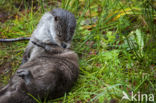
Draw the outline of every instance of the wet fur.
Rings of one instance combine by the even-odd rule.
[[[39,97],[42,100],[47,97],[49,99],[51,99],[59,97],[64,95],[64,93],[69,91],[77,79],[79,71],[78,60],[77,54],[70,50],[61,48],[55,45],[46,45],[49,46],[45,48],[45,46],[39,48],[43,50],[42,54],[39,55],[24,64],[19,68],[14,76],[10,80],[8,85],[3,88],[0,92],[0,103],[36,103],[34,99],[30,96],[29,97],[28,93],[32,95],[37,98]],[[42,42],[37,41],[37,42],[32,43],[37,46],[42,45]],[[38,43],[36,44],[33,43]],[[26,71],[26,76],[25,74]]]
[[[60,47],[65,48],[69,48],[70,46],[75,29],[76,25],[76,20],[73,14],[65,10],[61,9],[53,9],[53,10],[44,14],[41,19],[37,27],[34,31],[29,42],[27,47],[24,53],[22,64],[23,64],[35,57],[37,55],[42,54],[40,53],[44,51],[43,50],[37,46],[32,43],[31,41],[35,41],[33,40],[37,39],[44,43],[49,44],[55,44],[59,46]],[[66,47],[62,46],[65,45],[66,45]]]

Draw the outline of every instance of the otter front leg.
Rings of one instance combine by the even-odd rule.
[[[29,59],[31,55],[32,50],[34,47],[32,43],[30,41],[29,43],[26,49],[25,49],[22,61],[22,64],[26,63]]]
[[[44,49],[45,51],[53,53],[51,52],[55,52],[55,51],[52,46],[52,45],[47,44],[42,42],[38,40],[34,40],[36,41],[31,41],[33,44]]]
[[[63,49],[62,51],[62,47],[61,49],[57,44],[50,44],[39,41],[41,40],[33,39],[35,40],[31,41],[33,44],[44,49],[46,52],[51,53],[55,53],[53,54],[58,53],[62,53]]]
[[[26,69],[20,69],[17,71],[17,75],[23,79],[25,80],[26,85],[28,85],[32,83],[33,77],[32,73],[28,70]]]

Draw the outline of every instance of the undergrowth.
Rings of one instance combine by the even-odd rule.
[[[77,21],[77,26],[75,34],[73,39],[72,48],[79,56],[80,73],[79,78],[75,85],[70,92],[65,94],[64,97],[59,98],[54,100],[46,101],[44,103],[58,102],[69,103],[84,103],[89,102],[94,103],[112,103],[116,102],[127,103],[131,101],[123,99],[122,98],[125,92],[131,99],[132,93],[137,94],[154,94],[155,97],[156,89],[156,85],[155,81],[156,75],[156,48],[155,50],[156,44],[156,15],[155,0],[139,0],[141,1],[133,0],[69,0],[55,1],[57,0],[49,1],[51,0],[43,1],[42,0],[27,2],[26,0],[18,1],[14,0],[9,3],[2,0],[1,5],[8,4],[8,11],[10,11],[11,18],[0,24],[0,38],[30,37],[38,22],[40,18],[45,12],[57,7],[65,9],[75,14]],[[4,69],[0,79],[1,83],[6,84],[13,73],[14,73],[21,63],[22,56],[25,48],[27,44],[27,40],[22,42],[8,43],[0,43],[0,70]],[[142,102],[146,102],[146,99],[147,98],[143,98]],[[18,3],[20,6],[16,7]],[[3,6],[3,9],[7,8]],[[148,97],[147,101],[149,101]]]

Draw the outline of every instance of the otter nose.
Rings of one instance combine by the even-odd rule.
[[[64,48],[68,47],[67,46],[66,44],[62,43],[61,42],[61,46]]]

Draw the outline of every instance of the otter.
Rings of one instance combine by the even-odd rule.
[[[47,99],[53,99],[62,96],[71,89],[71,88],[76,80],[77,80],[79,72],[78,57],[76,53],[66,48],[62,48],[57,45],[49,45],[42,42],[36,39],[37,40],[33,39],[35,40],[30,42],[33,42],[31,43],[37,46],[44,51],[41,55],[36,56],[19,67],[19,68],[5,87],[0,90],[0,103],[36,103],[35,99],[33,99],[33,97],[38,98],[38,97],[42,100],[47,97]]]
[[[70,48],[71,40],[72,42],[72,37],[73,37],[76,25],[76,20],[73,14],[65,10],[58,8],[56,9],[51,10],[53,11],[47,12],[42,16],[42,17],[37,27],[32,34],[32,35],[29,42],[27,47],[24,53],[23,60],[22,59],[22,64],[30,60],[34,57],[40,54],[44,51],[43,50],[37,46],[32,43],[31,41],[34,41],[32,40],[37,39],[46,44],[54,44],[60,46],[58,47],[66,48]]]

